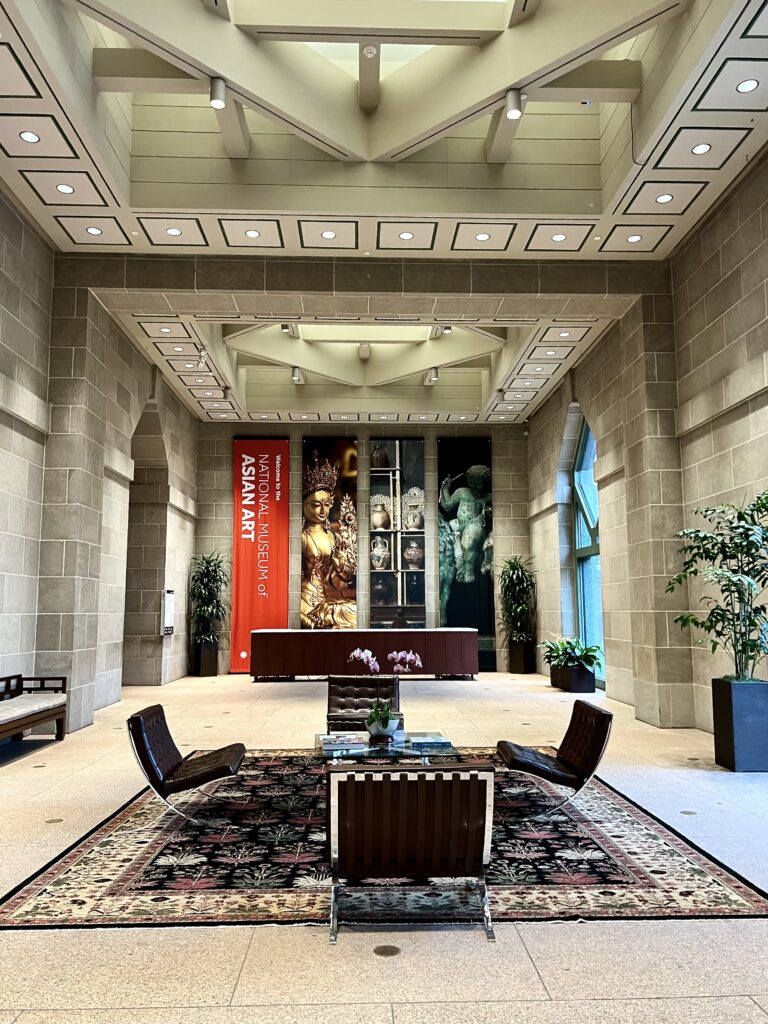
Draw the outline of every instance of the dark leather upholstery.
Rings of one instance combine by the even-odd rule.
[[[497,751],[507,766],[513,770],[526,773],[578,790],[591,778],[600,763],[609,739],[613,714],[584,701],[579,700],[574,703],[571,720],[562,742],[555,756],[504,740],[498,742]]]
[[[375,770],[340,765],[328,767],[329,838],[333,865],[335,840],[338,848],[338,876],[351,881],[374,878],[479,876],[483,874],[486,825],[492,815],[494,770],[490,762],[458,766],[376,766]],[[338,811],[337,838],[332,833],[331,825]],[[333,785],[333,778],[338,778],[337,789]]]
[[[363,730],[368,716],[376,698],[385,701],[391,700],[393,711],[399,712],[399,679],[397,675],[373,677],[361,676],[338,676],[330,675],[328,681],[327,727],[328,732],[350,730],[359,731]],[[405,727],[403,717],[400,713],[401,727]]]
[[[151,787],[162,797],[189,789],[193,789],[215,780],[236,775],[245,754],[244,744],[234,744],[191,758],[183,759],[169,732],[163,707],[159,705],[152,705],[130,716],[128,720],[128,727],[138,759]]]

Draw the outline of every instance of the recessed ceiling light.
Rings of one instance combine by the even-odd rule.
[[[513,396],[517,399],[521,399],[522,398],[522,394],[518,393]]]
[[[532,381],[524,381],[524,386],[531,386]]]
[[[345,420],[349,419],[347,415],[342,415],[341,414],[340,419]]]
[[[636,243],[642,240],[642,236],[638,234],[634,234],[627,236],[627,241],[630,243]]]
[[[245,231],[246,237],[251,238],[256,238],[260,237],[260,231],[253,229],[249,229]]]
[[[18,134],[22,141],[32,144],[38,143],[40,139],[39,135],[32,131],[24,130]]]
[[[56,184],[56,188],[59,193],[67,195],[73,194],[75,190],[73,186],[64,183]]]
[[[491,237],[489,233],[485,232],[481,232],[475,235],[476,240],[481,242],[488,241]]]
[[[194,363],[191,362],[187,362],[184,364],[185,368],[194,368]]]
[[[507,418],[506,416],[502,414],[501,416],[500,414],[498,418],[501,420],[505,420]]]
[[[207,389],[204,393],[205,396],[208,397],[212,396],[212,391],[208,390]]]
[[[599,241],[602,239],[602,236],[594,236],[594,240]]]
[[[570,337],[570,332],[568,331],[562,331],[558,333],[561,338],[566,338]]]
[[[221,403],[215,402],[213,404],[212,402],[212,407],[217,408],[219,408]]]
[[[550,356],[554,356],[556,355],[556,351],[554,350],[547,350],[546,353],[546,355]]]
[[[542,367],[538,366],[539,367],[535,367],[534,370],[536,372],[540,372],[542,371]]]
[[[167,229],[166,230],[166,234],[170,236],[176,237],[181,235],[182,233],[181,229],[172,227]]]
[[[334,231],[327,230],[322,232],[320,236],[324,239],[329,240],[335,239],[336,235]],[[306,418],[305,416],[301,418]]]
[[[171,332],[171,328],[166,326],[163,326],[159,328],[160,333],[166,334],[170,334]]]
[[[420,420],[426,420],[428,416],[424,415],[419,416]]]
[[[668,193],[658,195],[655,200],[657,204],[665,204],[670,202],[673,200],[673,196]]]
[[[183,352],[183,346],[179,345],[177,345],[172,349],[176,352]]]
[[[195,383],[200,384],[204,383],[203,379],[204,378],[195,378]]]
[[[468,418],[464,415],[462,415],[458,417],[460,418],[458,419],[462,420],[466,420]]]
[[[85,229],[87,233],[93,236],[98,236],[102,234],[102,230],[100,228],[93,226],[89,226]]]
[[[711,150],[711,145],[706,143],[701,143],[694,146],[691,151],[695,155],[703,155],[707,153]]]
[[[565,240],[567,236],[563,233],[557,233],[551,236],[551,240],[555,242],[561,242]]]
[[[748,79],[739,83],[736,88],[738,92],[743,94],[752,92],[759,87],[759,81],[755,79]]]
[[[221,418],[227,418],[228,414],[226,413],[222,413],[218,414]]]
[[[414,234],[408,231],[404,231],[399,233],[399,238],[402,240],[410,240],[414,238]]]
[[[260,418],[263,419],[268,419],[268,414],[261,414]]]
[[[513,410],[514,408],[515,407],[511,405],[507,405],[506,408],[509,410]]]
[[[306,414],[302,414],[301,417],[301,419],[306,419],[308,418]]]

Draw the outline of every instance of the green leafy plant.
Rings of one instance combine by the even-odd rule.
[[[382,728],[386,728],[389,724],[392,715],[391,706],[391,701],[381,700],[376,698],[373,703],[372,708],[367,719],[367,725],[372,725],[377,722]]]
[[[499,615],[501,627],[509,642],[531,642],[534,638],[534,617],[536,586],[536,578],[530,567],[530,562],[515,556],[504,561],[499,576],[500,598],[500,608]]]
[[[598,645],[586,646],[578,637],[559,637],[554,640],[545,640],[538,645],[543,653],[543,660],[553,668],[576,668],[580,667],[592,671],[602,664],[601,656],[602,652]]]
[[[708,613],[685,612],[674,619],[683,628],[699,629],[707,635],[699,643],[708,643],[712,652],[722,649],[730,656],[734,666],[733,679],[751,679],[768,653],[768,608],[764,597],[768,581],[768,491],[764,491],[751,501],[738,506],[727,504],[696,509],[695,513],[711,525],[711,530],[692,528],[682,530],[675,535],[687,542],[679,550],[684,557],[682,570],[669,581],[666,590],[671,592],[691,578],[697,577],[719,589],[720,598],[705,594],[704,601],[708,608]]]
[[[230,576],[228,564],[217,552],[193,557],[190,565],[189,576],[189,589],[193,642],[199,644],[217,642],[217,630],[226,615],[227,611],[222,595],[228,584]]]

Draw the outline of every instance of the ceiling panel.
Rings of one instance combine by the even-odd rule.
[[[502,252],[507,250],[511,241],[516,225],[512,223],[501,223],[459,222],[456,226],[451,246],[452,251],[473,253],[478,252]]]
[[[284,247],[283,236],[279,220],[275,219],[220,218],[219,223],[228,247],[280,249]]]
[[[624,214],[643,214],[659,216],[683,215],[707,187],[705,182],[661,181],[651,181],[643,183],[624,208]]]
[[[98,189],[91,175],[85,171],[63,170],[19,170],[37,197],[45,206],[103,207],[108,204]]]
[[[72,241],[79,245],[90,245],[129,246],[130,242],[116,218],[95,215],[81,216],[65,216],[57,215],[55,219]]]
[[[6,156],[37,160],[50,159],[72,159],[77,155],[54,117],[49,115],[17,114],[0,114],[0,146]]]
[[[540,224],[535,226],[525,246],[526,251],[554,253],[563,252],[580,252],[595,228],[594,224],[578,224],[563,222]]]
[[[423,222],[407,220],[409,221],[378,222],[377,231],[377,250],[417,250],[426,252],[434,250],[437,228],[437,221]]]
[[[168,246],[179,247],[201,247],[207,245],[207,240],[199,219],[188,217],[139,217],[138,221],[152,247],[164,247]]]

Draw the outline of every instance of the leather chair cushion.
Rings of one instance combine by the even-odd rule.
[[[328,683],[328,713],[370,711],[374,701],[377,697],[382,701],[391,700],[394,709],[399,708],[399,687],[397,677],[389,676],[375,678],[330,676]]]
[[[530,747],[522,746],[506,740],[500,740],[497,745],[497,750],[502,759],[509,768],[530,774],[554,783],[564,785],[575,789],[581,785],[582,779],[569,768],[555,757]]]
[[[160,788],[164,795],[198,787],[210,782],[237,774],[245,754],[245,746],[241,743],[234,743],[216,750],[207,752],[199,756],[185,759],[169,774]]]

